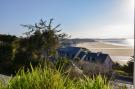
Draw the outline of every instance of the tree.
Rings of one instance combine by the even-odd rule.
[[[13,56],[14,56],[13,52],[14,48],[13,50],[13,45],[12,45],[14,41],[15,41],[17,37],[16,36],[6,35],[0,35],[0,71],[1,73],[5,73],[5,72],[7,73],[11,72],[12,66]]]
[[[133,72],[134,72],[134,56],[133,55],[130,61],[128,61],[128,63],[127,63],[127,70],[126,70],[128,74],[128,73],[133,76]],[[125,69],[126,69],[126,68]]]
[[[52,25],[53,21],[51,18],[49,22],[41,20],[38,22],[40,23],[36,23],[33,25],[21,25],[29,30],[26,32],[25,33],[26,36],[24,37],[18,37],[7,35],[0,35],[0,68],[1,66],[0,71],[2,70],[6,70],[8,69],[3,69],[4,67],[2,66],[6,66],[7,68],[7,63],[11,65],[9,68],[12,68],[13,71],[17,71],[21,68],[19,67],[25,67],[26,69],[30,67],[30,63],[34,66],[36,66],[40,61],[40,63],[44,63],[46,58],[47,59],[54,58],[56,53],[56,49],[60,46],[64,39],[65,39],[68,37],[67,34],[61,32],[61,30],[59,30],[60,24],[57,25],[53,27]]]
[[[63,33],[60,32],[62,31],[57,28],[60,27],[60,24],[59,24],[54,27],[52,25],[53,19],[49,19],[51,20],[47,23],[47,21],[43,21],[42,18],[39,23],[35,23],[34,25],[21,25],[29,30],[27,31],[29,32],[25,32],[26,37],[22,39],[20,43],[20,47],[19,49],[23,54],[25,51],[25,55],[24,53],[25,56],[27,52],[30,55],[28,55],[29,57],[27,58],[34,59],[43,59],[43,60],[47,59],[51,56],[55,56],[56,50],[60,45],[63,41],[64,38],[65,40],[68,36],[67,34]]]
[[[125,65],[121,66],[121,70],[126,71],[124,72],[128,73],[129,76],[133,76],[134,66],[134,57],[132,55],[132,58],[128,61],[127,65]]]

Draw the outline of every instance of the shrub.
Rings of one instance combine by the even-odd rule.
[[[23,68],[19,73],[18,71],[18,74],[9,81],[8,85],[4,86],[0,85],[0,89],[30,89],[111,89],[110,85],[109,84],[106,80],[107,79],[100,76],[100,75],[94,78],[90,78],[86,77],[82,79],[80,78],[77,79],[79,80],[70,79],[68,75],[63,75],[62,73],[55,69],[52,69],[48,67],[44,67],[43,70],[40,66],[35,68],[31,67],[31,71],[32,69],[31,73],[30,71],[24,72]]]

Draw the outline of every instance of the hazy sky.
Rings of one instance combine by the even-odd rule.
[[[41,18],[45,20],[49,20],[50,18],[54,18],[54,25],[58,24],[62,24],[61,27],[63,30],[63,32],[65,32],[69,34],[74,38],[133,38],[134,32],[134,0],[0,0],[0,33],[3,34],[14,34],[20,36],[25,30],[19,25],[22,24],[34,24],[34,23],[39,21]]]

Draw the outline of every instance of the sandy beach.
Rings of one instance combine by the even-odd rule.
[[[88,42],[86,43],[80,43],[75,46],[78,47],[84,47],[88,49],[93,52],[101,52],[106,53],[110,55],[113,61],[116,61],[120,63],[120,64],[124,64],[128,62],[127,61],[131,58],[129,57],[134,55],[134,48],[132,47],[127,46],[123,46],[115,45],[103,42]]]
[[[114,45],[106,43],[100,42],[88,42],[86,43],[82,43],[75,45],[78,47],[84,47],[94,52],[101,52],[106,53],[112,56],[133,56],[134,52],[134,48],[126,46],[122,46]]]

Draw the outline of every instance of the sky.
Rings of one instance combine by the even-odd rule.
[[[37,22],[42,18],[43,20],[47,20],[47,21],[52,18],[54,19],[53,24],[54,26],[58,24],[61,24],[60,30],[61,28],[63,33],[64,32],[72,36],[70,37],[73,38],[134,38],[134,0],[0,0],[0,34],[8,34],[20,36],[27,30],[20,26],[22,24],[33,24]]]

